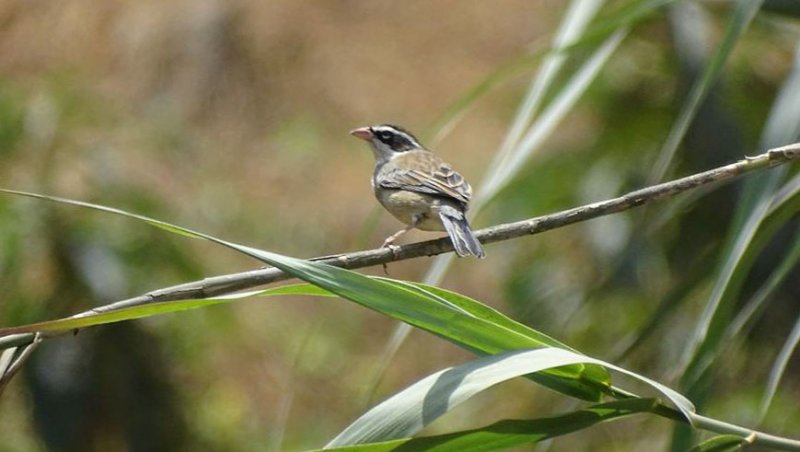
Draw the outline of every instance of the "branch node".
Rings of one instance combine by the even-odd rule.
[[[796,159],[800,156],[800,143],[796,143],[788,145],[771,149],[767,152],[768,160],[772,162],[775,161],[784,161]]]

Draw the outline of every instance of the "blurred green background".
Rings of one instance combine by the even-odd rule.
[[[367,147],[347,134],[351,128],[383,122],[398,123],[419,134],[476,186],[502,141],[535,68],[507,77],[471,106],[444,138],[432,143],[432,125],[460,98],[501,67],[547,45],[568,3],[559,1],[212,1],[8,1],[0,2],[0,186],[91,201],[151,216],[235,241],[292,256],[307,257],[375,247],[400,224],[377,208],[369,183],[373,158]],[[342,300],[286,298],[243,302],[99,328],[44,343],[0,401],[0,450],[295,450],[321,446],[372,404],[431,372],[468,360],[471,355],[430,335],[416,331],[403,346],[370,400],[375,368],[396,324]],[[642,340],[619,364],[678,387],[674,366],[714,284],[715,270],[742,186],[740,182],[703,194],[487,247],[487,260],[458,259],[441,285],[482,301],[590,355],[615,361],[631,340]],[[692,82],[719,41],[730,10],[727,2],[702,2],[701,27],[691,28],[669,8],[636,25],[585,96],[517,178],[473,223],[478,227],[517,220],[611,197],[644,185]],[[59,317],[169,285],[260,266],[214,245],[182,239],[125,219],[3,195],[0,208],[0,325],[9,326]],[[670,174],[688,175],[758,152],[759,138],[774,97],[792,67],[798,36],[797,20],[770,1],[741,40],[684,141]],[[757,323],[730,348],[694,395],[705,413],[748,425],[754,421],[766,376],[799,312],[800,272],[795,268]],[[562,397],[524,381],[506,384],[464,405],[426,430],[431,433],[479,426],[502,418],[546,416],[575,407]],[[649,450],[669,444],[672,422],[639,416],[555,441],[553,450]],[[795,437],[800,431],[800,360],[793,358],[762,428]],[[778,262],[798,225],[796,213],[759,255],[742,288],[739,306],[758,288]],[[390,265],[391,277],[420,280],[431,262],[427,258]],[[587,52],[579,47],[566,65],[574,68]],[[435,235],[414,231],[404,241],[427,239]]]

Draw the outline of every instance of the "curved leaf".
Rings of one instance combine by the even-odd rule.
[[[385,441],[412,436],[443,414],[475,395],[503,381],[536,372],[579,363],[600,365],[628,375],[648,384],[672,401],[687,419],[691,419],[695,409],[690,401],[675,391],[648,378],[603,361],[558,348],[541,348],[533,350],[514,351],[481,358],[465,364],[440,371],[421,380],[373,408],[354,422],[332,440],[326,447],[341,446],[369,442]]]
[[[747,443],[746,439],[735,435],[720,435],[709,439],[695,446],[688,452],[725,452],[739,450]]]
[[[192,237],[204,239],[237,251],[273,266],[291,275],[356,303],[435,334],[473,352],[490,355],[515,350],[540,347],[546,344],[513,328],[509,328],[475,316],[435,294],[422,288],[373,279],[358,273],[329,265],[285,256],[230,242],[205,234],[148,217],[100,205],[20,191],[0,189],[3,192],[98,210],[139,220],[158,227]],[[597,401],[610,387],[610,383],[603,371],[579,365],[550,370],[530,377],[542,384],[560,392],[586,400]],[[80,315],[66,319],[57,327],[50,323],[50,327],[60,329],[75,328],[93,320],[91,311],[88,315]],[[141,306],[142,312],[152,309],[164,309],[154,304]],[[22,331],[18,328],[5,329],[0,334],[12,334]],[[217,304],[221,301],[217,300],[194,300],[197,303]],[[119,321],[119,310],[107,314],[115,321]]]
[[[503,420],[481,428],[439,435],[333,448],[328,450],[342,451],[417,451],[454,452],[469,451],[474,452],[498,450],[529,443],[535,443],[585,429],[600,423],[618,419],[634,414],[649,412],[658,402],[654,399],[641,399],[637,398],[610,402],[591,406],[563,415],[526,420]]]

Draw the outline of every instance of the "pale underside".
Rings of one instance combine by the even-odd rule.
[[[419,193],[403,190],[394,190],[384,189],[380,191],[376,191],[376,196],[380,203],[396,218],[405,224],[410,225],[417,219],[416,229],[429,231],[446,231],[439,216],[439,210],[443,202],[441,198]],[[456,203],[450,203],[452,206]]]
[[[419,229],[429,231],[446,231],[439,214],[441,208],[447,206],[452,207],[451,212],[464,212],[467,208],[471,194],[471,188],[461,175],[456,172],[438,157],[428,151],[421,149],[394,155],[389,163],[377,166],[373,181],[376,198],[394,217],[407,225],[413,225]]]

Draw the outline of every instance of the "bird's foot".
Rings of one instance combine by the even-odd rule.
[[[388,238],[383,244],[380,248],[387,248],[391,251],[393,256],[393,260],[398,258],[399,254],[400,246],[392,244],[394,238]],[[385,275],[389,276],[388,268],[385,262],[382,264]]]
[[[393,256],[395,259],[399,257],[399,252],[401,248],[400,246],[396,245],[395,245],[390,241],[387,239],[382,246],[382,248],[387,248],[391,251]]]

